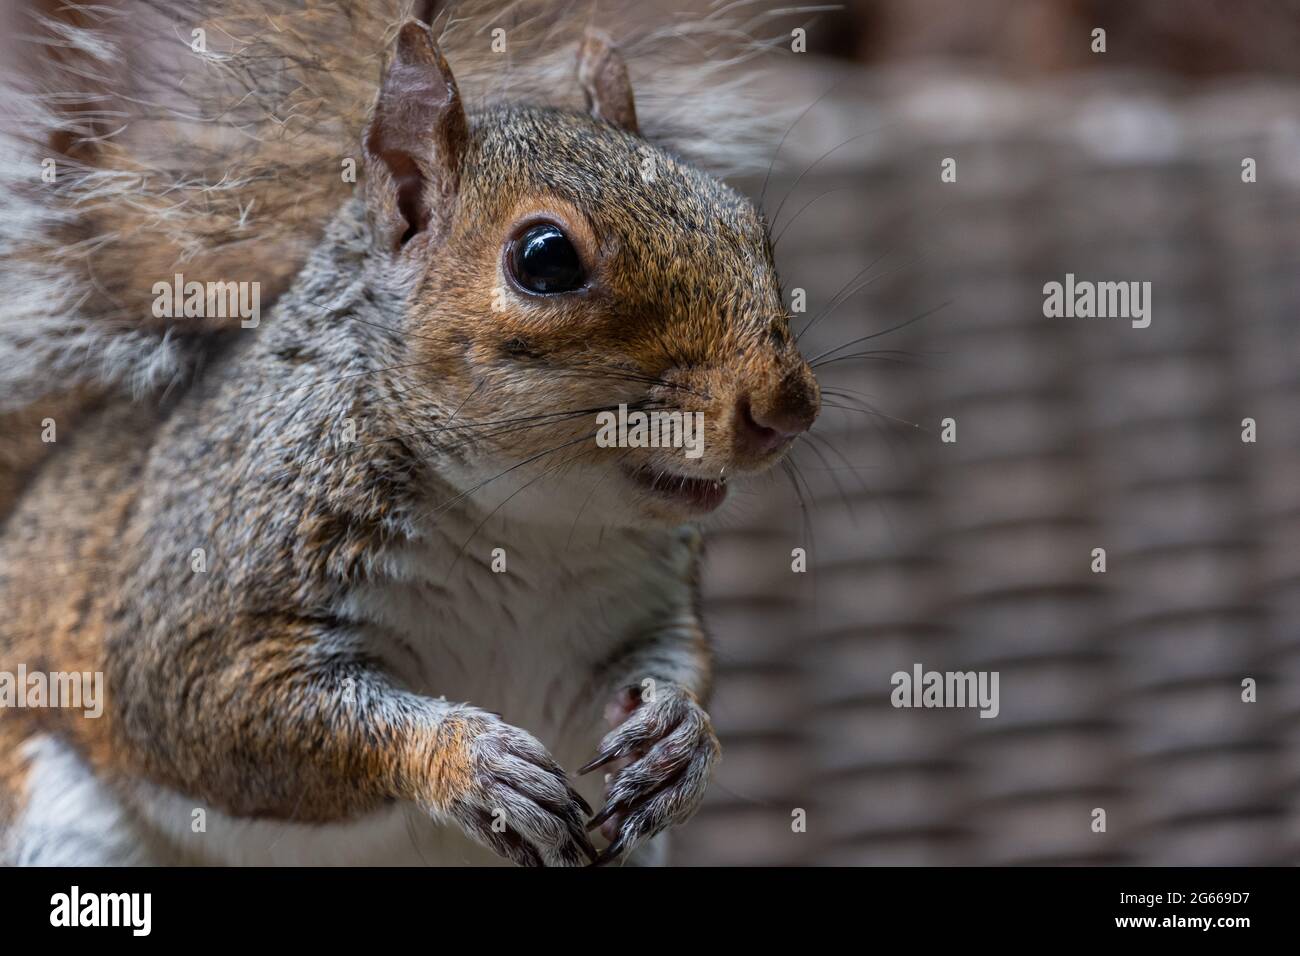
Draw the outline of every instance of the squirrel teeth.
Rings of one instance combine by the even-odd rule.
[[[725,476],[716,479],[700,478],[677,474],[648,467],[643,467],[631,472],[631,476],[638,484],[659,496],[685,506],[690,510],[705,513],[714,510],[723,503],[727,494],[727,481]]]

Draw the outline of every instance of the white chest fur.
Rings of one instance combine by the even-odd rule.
[[[474,531],[473,523],[450,520],[389,550],[370,581],[341,597],[338,609],[400,682],[421,693],[481,707],[534,734],[570,771],[590,757],[606,729],[602,713],[611,693],[628,675],[601,667],[620,651],[690,605],[690,549],[673,533],[604,536],[600,541],[569,540],[566,531],[508,527],[477,536],[458,559],[454,557]],[[180,794],[147,784],[138,785],[127,806],[98,782],[76,756],[48,739],[34,758],[35,779],[82,802],[72,819],[110,813],[122,837],[114,847],[102,846],[103,863],[196,861],[241,864],[487,864],[501,861],[453,829],[437,826],[412,806],[395,805],[355,821],[324,825],[232,818]],[[39,858],[79,834],[50,830],[48,822],[33,818],[15,829],[22,857]],[[603,784],[598,773],[573,782],[594,807],[601,802]],[[635,856],[662,856],[662,839],[657,839]],[[197,832],[191,823],[201,808],[205,827]],[[143,828],[131,822],[137,812],[149,823]],[[73,777],[82,782],[77,789],[66,786]]]
[[[605,729],[602,713],[620,675],[603,671],[613,656],[690,604],[688,551],[671,532],[653,536],[610,533],[570,538],[566,529],[505,525],[473,535],[473,525],[446,521],[388,552],[373,582],[352,590],[341,609],[349,619],[365,623],[368,648],[380,655],[396,678],[421,693],[490,710],[538,737],[565,767],[586,762]]]

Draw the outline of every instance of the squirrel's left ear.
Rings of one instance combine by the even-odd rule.
[[[632,90],[625,62],[608,35],[589,26],[580,44],[578,58],[578,80],[586,98],[588,109],[593,116],[635,134],[639,133]]]
[[[366,199],[378,233],[387,246],[395,250],[420,233],[440,234],[449,222],[458,191],[461,160],[469,140],[468,123],[455,80],[446,61],[438,49],[429,27],[416,20],[408,20],[399,31],[364,140],[367,169]]]

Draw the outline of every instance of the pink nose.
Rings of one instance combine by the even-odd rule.
[[[737,442],[753,455],[764,456],[782,447],[809,428],[813,417],[799,412],[789,412],[778,409],[767,410],[760,414],[755,414],[749,395],[742,395],[736,403],[735,428]]]

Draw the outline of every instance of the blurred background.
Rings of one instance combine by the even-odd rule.
[[[725,13],[749,15],[769,36],[805,29],[806,52],[783,51],[764,66],[756,92],[792,123],[771,145],[773,171],[736,182],[760,201],[772,224],[777,256],[805,355],[816,358],[826,405],[813,437],[798,443],[793,474],[776,469],[709,538],[704,607],[720,658],[712,711],[725,755],[704,810],[674,838],[677,864],[1272,864],[1300,862],[1300,47],[1300,1],[1273,0],[860,0],[792,9],[768,0],[605,0],[591,16],[617,36],[634,20],[670,25]],[[937,671],[998,670],[1001,713],[891,707],[891,675],[918,665]],[[1135,329],[1127,319],[1045,318],[1043,286],[1070,273],[1085,281],[1151,282],[1151,326]],[[338,77],[318,72],[324,102],[372,89],[372,75]],[[26,19],[2,19],[0,62],[17,68]],[[143,52],[174,37],[131,15]],[[557,1],[557,19],[580,25],[590,3]],[[317,181],[340,187],[334,151]],[[791,572],[794,548],[807,550],[807,573]],[[1245,418],[1256,422],[1257,441],[1241,441]],[[1244,680],[1257,683],[1257,701],[1242,702]],[[955,422],[956,442],[941,441],[944,419]],[[1106,551],[1106,572],[1092,572],[1096,548]],[[1106,832],[1093,831],[1095,809],[1106,810]],[[276,86],[271,65],[250,79]]]
[[[791,21],[807,27],[808,53],[781,57],[765,73],[773,100],[806,110],[788,132],[771,178],[743,182],[771,216],[787,293],[806,291],[805,355],[858,356],[818,366],[827,402],[813,440],[799,443],[797,481],[778,471],[710,541],[705,611],[718,645],[720,670],[712,709],[725,755],[707,806],[673,843],[678,864],[1280,864],[1300,861],[1300,127],[1296,77],[1300,5],[1288,2],[1033,2],[1029,0],[861,0]],[[999,670],[1001,713],[891,708],[891,674],[920,662],[928,670]],[[1044,317],[1043,285],[1066,277],[1152,283],[1152,321]],[[808,573],[791,573],[791,548],[807,548]],[[1092,573],[1093,548],[1106,549],[1106,573]],[[1257,442],[1242,442],[1243,418],[1256,420]],[[807,832],[791,832],[794,809],[807,811]],[[940,441],[944,418],[956,421],[956,442]],[[1242,702],[1244,679],[1257,682],[1257,703]],[[1093,808],[1106,810],[1106,832],[1093,832]],[[1255,160],[1257,182],[1242,182],[1245,158]],[[955,159],[956,182],[940,180],[946,158]],[[1105,53],[1092,52],[1094,29],[1105,29]]]

